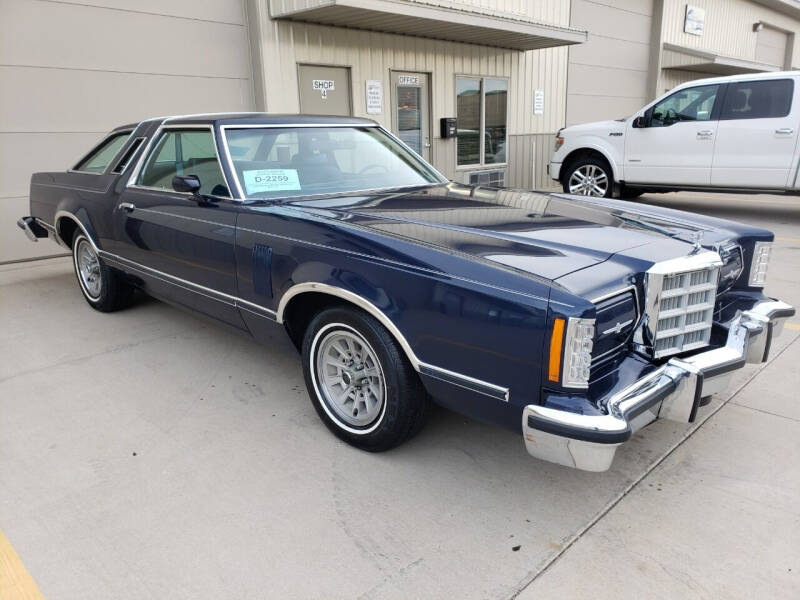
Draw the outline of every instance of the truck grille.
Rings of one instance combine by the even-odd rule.
[[[716,266],[680,273],[662,275],[660,294],[654,302],[651,326],[653,338],[653,353],[655,358],[687,351],[707,345],[710,340],[714,308],[720,268]],[[657,292],[653,288],[648,292]]]

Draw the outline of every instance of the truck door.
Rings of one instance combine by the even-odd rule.
[[[784,188],[791,185],[788,180],[796,151],[800,111],[793,100],[795,81],[790,78],[734,82],[729,84],[720,113],[710,181],[714,186],[760,188]]]
[[[720,84],[683,88],[662,99],[645,112],[644,127],[634,128],[632,119],[626,134],[624,171],[625,181],[633,183],[709,186],[717,122],[715,111]]]

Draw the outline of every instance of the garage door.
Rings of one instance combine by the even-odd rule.
[[[4,25],[0,41],[0,259],[0,263],[61,253],[62,249],[49,241],[31,244],[15,225],[17,218],[28,213],[29,176],[36,171],[66,169],[112,127],[159,115],[253,110],[247,34],[241,0],[191,3],[190,17],[184,2],[142,3],[137,0],[117,0],[111,8],[70,3],[23,0],[1,0],[0,21]]]
[[[783,68],[786,60],[786,52],[788,41],[788,33],[765,26],[757,33],[756,61],[759,62]]]

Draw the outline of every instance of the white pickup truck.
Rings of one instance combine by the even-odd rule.
[[[662,192],[682,190],[800,194],[798,136],[800,128],[800,70],[696,80],[680,85],[628,118],[572,126],[559,130],[549,168],[550,176],[561,183],[565,192],[587,196],[633,198],[645,192]]]

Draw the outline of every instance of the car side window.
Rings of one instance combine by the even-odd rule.
[[[175,176],[195,175],[201,183],[200,194],[224,197],[231,197],[218,160],[213,137],[210,130],[190,130],[167,130],[162,133],[148,157],[136,183],[136,185],[173,191],[172,181]]]
[[[657,103],[652,110],[650,122],[650,127],[659,127],[670,126],[678,122],[691,121],[707,121],[711,119],[714,105],[716,101],[719,85],[708,85],[683,89],[678,91]]]
[[[768,80],[737,82],[729,84],[720,115],[721,120],[768,118],[778,118],[787,116],[791,110],[794,82],[790,79],[781,79],[777,80]]]
[[[99,174],[104,172],[113,158],[114,158],[131,135],[130,131],[113,135],[108,138],[99,145],[72,170]]]

